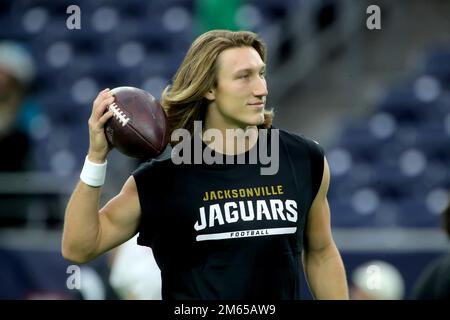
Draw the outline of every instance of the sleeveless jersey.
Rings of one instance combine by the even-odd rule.
[[[324,164],[322,148],[315,142],[301,135],[294,134],[279,129],[279,171],[272,175],[261,175],[262,164],[200,164],[174,164],[170,158],[152,160],[141,165],[133,174],[137,187],[141,209],[138,244],[151,247],[156,261],[161,270],[162,284],[162,298],[168,300],[177,299],[300,299],[301,254],[308,212],[321,184]],[[267,146],[271,152],[270,137]]]

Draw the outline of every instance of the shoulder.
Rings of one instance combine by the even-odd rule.
[[[290,149],[292,148],[293,151],[298,151],[302,150],[308,152],[312,160],[320,162],[324,156],[324,151],[321,145],[316,141],[300,133],[294,133],[281,129],[276,129],[279,133],[280,140]]]
[[[446,255],[437,258],[434,260],[426,267],[421,276],[422,282],[429,282],[436,281],[441,282],[445,280],[450,284],[450,278],[447,277],[450,271],[450,255]]]
[[[291,144],[295,146],[304,147],[315,149],[322,149],[322,148],[318,142],[313,139],[308,137],[303,134],[290,132],[282,129],[277,129],[279,132],[281,140],[282,139],[286,142]]]
[[[450,279],[448,275],[450,271],[450,255],[446,255],[436,259],[428,265],[419,277],[414,286],[413,291],[412,298],[421,300],[426,299],[446,299],[450,298]]]
[[[450,271],[450,255],[445,255],[438,258],[432,262],[430,266],[430,270],[432,270],[432,273],[440,274],[444,275],[446,274],[448,275]],[[449,281],[450,283],[450,279],[449,277]]]
[[[156,158],[150,159],[142,163],[132,172],[132,176],[136,179],[134,180],[139,180],[143,177],[151,176],[156,174],[168,166],[172,164],[171,157],[170,159],[172,147],[168,146],[161,155]]]
[[[310,172],[312,188],[312,200],[314,200],[322,184],[326,166],[326,162],[323,149],[318,142],[301,134],[293,133],[278,128],[280,140],[286,147],[288,154],[293,158],[295,162],[304,163],[301,159],[306,159],[306,167]]]

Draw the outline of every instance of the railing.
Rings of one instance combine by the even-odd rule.
[[[270,77],[269,82],[271,90],[270,97],[272,104],[277,105],[285,94],[316,68],[320,67],[320,62],[335,49],[349,43],[365,26],[366,11],[365,2],[352,0],[330,1],[320,0],[322,1],[303,1],[297,11],[291,13],[283,24],[270,26],[261,33],[267,37],[270,44],[269,57]],[[330,3],[334,5],[334,14],[330,24],[321,30],[318,26],[317,15],[320,10]],[[282,49],[284,43],[289,43],[290,51],[289,58],[283,60]]]
[[[62,176],[47,172],[2,172],[0,175],[0,227],[3,229],[9,227],[18,227],[28,229],[60,229],[63,220],[65,208],[69,198],[79,179],[78,175]],[[106,186],[102,192],[102,199],[105,198],[109,199],[112,195],[110,187]]]

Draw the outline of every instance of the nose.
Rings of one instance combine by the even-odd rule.
[[[268,92],[266,80],[264,77],[257,77],[255,85],[253,92],[254,96],[259,97],[264,97],[268,95]]]

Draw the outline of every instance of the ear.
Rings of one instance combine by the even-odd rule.
[[[209,90],[208,90],[204,97],[208,100],[213,101],[215,100],[215,89],[211,89]]]

